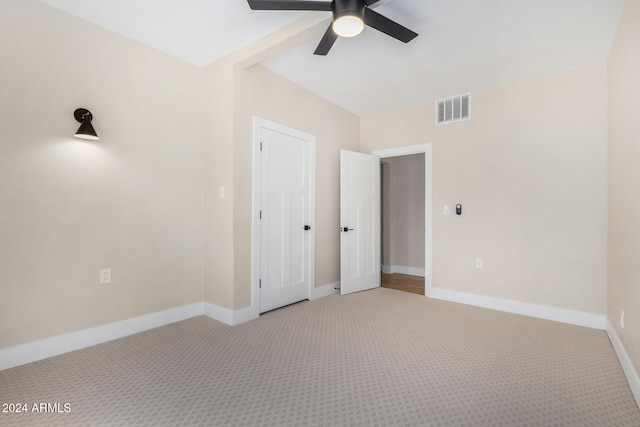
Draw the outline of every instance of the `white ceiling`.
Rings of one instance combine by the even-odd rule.
[[[381,3],[376,11],[419,33],[418,37],[406,45],[369,28],[355,39],[339,39],[327,57],[312,55],[325,30],[319,27],[316,36],[264,61],[264,66],[356,114],[366,114],[406,105],[432,101],[438,98],[548,74],[601,61],[607,57],[625,0],[395,0]],[[302,12],[272,11],[251,11],[245,0],[41,0],[42,2],[199,66],[205,66],[302,16]],[[331,14],[324,12],[309,12],[315,14]]]

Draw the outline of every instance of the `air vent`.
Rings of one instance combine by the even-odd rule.
[[[470,119],[470,113],[471,93],[457,96],[436,101],[436,124],[441,124]]]

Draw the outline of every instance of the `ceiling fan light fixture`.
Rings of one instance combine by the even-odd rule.
[[[333,21],[332,26],[333,30],[338,36],[347,38],[356,36],[360,34],[364,29],[365,24],[361,16],[353,13],[345,14],[338,17]]]

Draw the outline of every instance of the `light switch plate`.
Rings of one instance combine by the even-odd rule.
[[[111,283],[111,271],[110,267],[105,269],[101,269],[99,272],[99,283],[102,284],[107,284]]]

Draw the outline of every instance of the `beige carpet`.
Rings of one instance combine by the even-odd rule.
[[[379,289],[348,296],[336,295],[271,312],[254,321],[233,328],[202,316],[61,356],[0,372],[0,402],[27,403],[30,411],[34,403],[59,403],[60,410],[71,409],[66,413],[0,413],[0,425],[20,426],[41,425],[117,425],[314,426],[640,426],[640,413],[605,332],[428,299],[422,296],[386,289]]]

